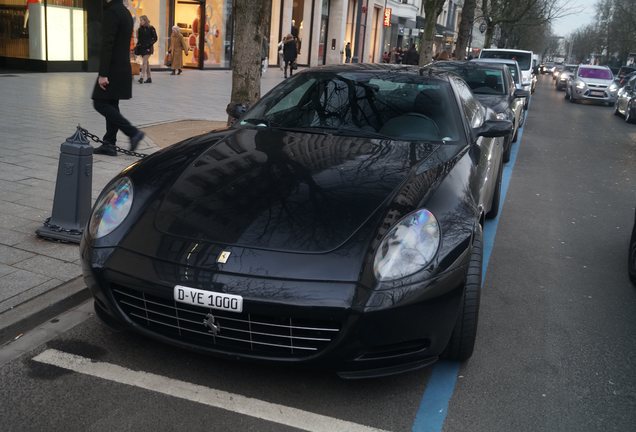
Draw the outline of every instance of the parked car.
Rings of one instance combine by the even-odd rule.
[[[494,112],[480,104],[463,80],[452,73],[433,71],[421,75],[419,67],[382,64],[350,64],[305,69],[279,84],[243,113],[245,107],[234,105],[227,111],[239,119],[231,128],[196,136],[156,152],[123,170],[100,192],[80,244],[84,278],[93,295],[97,315],[106,322],[176,346],[227,358],[326,367],[347,378],[387,375],[420,368],[442,357],[461,361],[470,358],[475,342],[481,283],[483,218],[496,216],[500,202],[504,137],[511,132],[511,121],[497,119]]]
[[[615,75],[615,80],[618,84],[619,88],[624,86],[632,77],[636,76],[636,70],[635,72],[631,72],[626,74],[621,77]]]
[[[545,74],[552,73],[552,69],[554,66],[554,62],[545,62],[542,68],[540,68],[540,70],[541,74]]]
[[[478,59],[470,61],[452,61],[438,62],[428,66],[454,72],[465,80],[477,98],[482,104],[491,108],[497,114],[497,118],[503,120],[510,120],[513,124],[512,133],[504,140],[504,162],[509,162],[511,153],[512,143],[517,141],[518,131],[524,116],[524,104],[529,95],[528,91],[517,89],[506,64],[487,62],[482,62]]]
[[[586,100],[606,103],[611,106],[615,104],[618,86],[614,81],[613,75],[610,69],[606,66],[589,65],[579,65],[575,72],[571,76],[566,85],[566,93],[565,98],[574,103],[579,100]]]
[[[492,49],[481,49],[479,57],[481,59],[486,58],[507,59],[516,60],[518,63],[522,73],[521,80],[524,89],[533,92],[533,82],[532,75],[537,73],[533,63],[533,51],[506,49]]]
[[[623,115],[626,122],[629,123],[636,121],[636,75],[617,91],[617,98],[614,111],[614,115]]]
[[[625,81],[626,76],[634,72],[636,72],[636,67],[630,66],[621,66],[615,76],[618,80],[619,86],[623,86],[625,84],[626,80]]]
[[[503,64],[507,66],[512,77],[515,83],[516,89],[523,89],[523,86],[521,82],[521,71],[518,64],[516,60],[505,59],[483,58],[478,58],[470,61],[477,61],[483,63],[496,63]],[[527,110],[529,102],[529,98],[524,98],[524,108]],[[525,118],[525,111],[519,125],[519,126],[523,126]]]
[[[631,282],[636,286],[636,214],[635,219],[634,225],[631,236],[628,253],[628,272]]]
[[[572,64],[566,64],[563,69],[558,75],[557,79],[555,81],[555,87],[557,91],[564,90],[567,84],[568,79],[574,74],[578,65]]]

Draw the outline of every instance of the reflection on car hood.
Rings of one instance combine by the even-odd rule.
[[[508,106],[508,100],[507,95],[489,95],[475,94],[476,98],[484,105],[492,109],[496,112],[501,112],[505,110]]]
[[[271,129],[240,129],[231,132],[223,139],[213,144],[186,168],[166,192],[156,215],[156,227],[164,233],[222,244],[300,252],[320,252],[333,250],[350,238],[387,201],[406,179],[413,166],[428,158],[444,145],[427,143],[414,143],[322,134],[309,134]],[[449,159],[448,148],[437,157]]]

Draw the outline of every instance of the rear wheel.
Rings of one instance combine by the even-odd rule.
[[[571,99],[570,98],[569,88],[567,87],[566,86],[564,98],[567,100],[567,99]]]
[[[481,288],[482,272],[482,228],[478,225],[474,233],[473,244],[464,289],[464,293],[461,301],[457,319],[449,341],[441,357],[451,360],[460,361],[464,361],[470,358],[473,352],[476,338]]]

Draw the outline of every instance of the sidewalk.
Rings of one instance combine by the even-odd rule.
[[[90,97],[96,73],[4,73],[0,69],[0,92],[3,102],[0,106],[0,341],[17,336],[29,324],[24,320],[46,319],[44,312],[58,309],[88,296],[82,280],[78,245],[53,242],[38,238],[35,232],[51,214],[59,159],[60,145],[74,133],[78,124],[100,137],[105,133],[105,120],[93,109]],[[227,116],[225,109],[230,97],[232,82],[231,71],[184,70],[181,76],[170,76],[168,72],[152,72],[153,84],[133,84],[133,100],[120,102],[120,110],[131,122],[144,130],[148,136],[136,150],[141,153],[151,153],[188,137],[224,126]],[[137,158],[120,154],[116,157],[93,155],[92,201],[112,177]],[[270,68],[262,79],[262,95],[284,79],[278,68]],[[117,144],[128,149],[128,139],[120,133]]]

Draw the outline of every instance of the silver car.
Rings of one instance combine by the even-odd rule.
[[[612,106],[615,104],[617,96],[618,86],[615,82],[613,74],[609,67],[593,65],[581,64],[569,78],[566,85],[566,93],[565,98],[574,103],[579,100],[586,100],[602,102]]]
[[[620,88],[617,94],[617,99],[614,112],[615,115],[623,115],[626,122],[628,123],[632,123],[636,121],[636,76],[634,76],[621,88]]]

